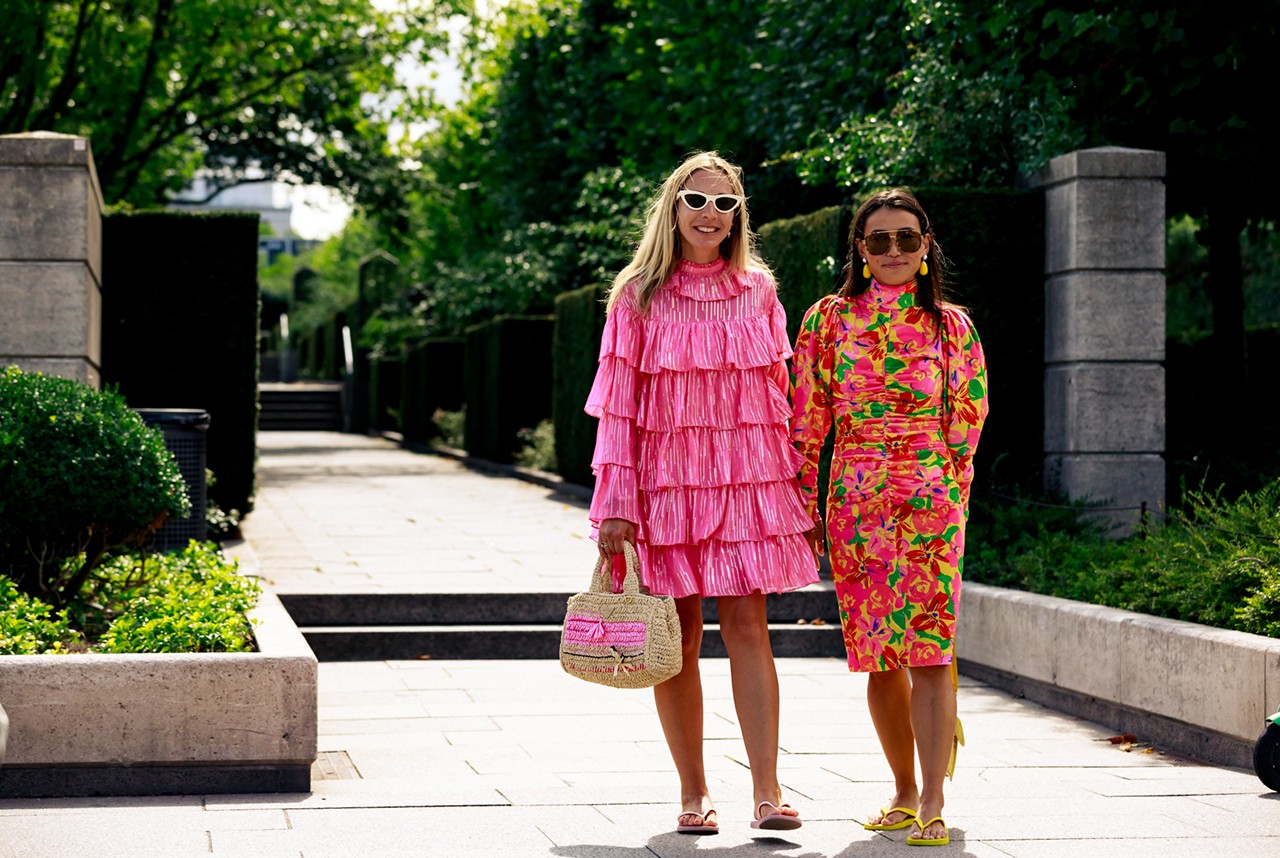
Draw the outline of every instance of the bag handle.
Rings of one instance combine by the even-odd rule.
[[[640,588],[639,563],[635,548],[630,542],[623,540],[623,552],[626,564],[626,571],[623,584],[623,592],[629,594],[639,594]],[[591,585],[591,592],[605,593],[613,593],[611,573],[612,558],[601,554],[598,559],[593,573]],[[606,560],[609,560],[609,569],[606,568]]]

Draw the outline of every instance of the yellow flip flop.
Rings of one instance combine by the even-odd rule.
[[[920,826],[920,834],[923,836],[918,837],[913,834],[909,834],[906,840],[907,844],[913,846],[943,846],[949,844],[949,831],[939,838],[927,838],[923,837],[924,831],[931,825],[936,822],[941,823],[945,829],[946,824],[942,817],[938,816],[924,822],[916,820],[916,825]]]
[[[913,824],[918,819],[918,810],[906,807],[895,807],[888,809],[881,807],[880,812],[881,822],[873,823],[864,821],[863,826],[865,830],[880,831],[891,831],[906,828]],[[905,818],[896,822],[888,823],[882,822],[886,817],[894,812],[905,813]]]

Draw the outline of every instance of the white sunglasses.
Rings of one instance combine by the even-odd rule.
[[[733,212],[744,201],[745,197],[734,194],[722,194],[710,195],[700,192],[686,189],[678,191],[677,195],[691,211],[701,211],[710,201],[717,211],[723,213]]]

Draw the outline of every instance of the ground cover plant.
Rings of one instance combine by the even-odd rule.
[[[1137,535],[1121,540],[1109,539],[1091,519],[1089,506],[1048,503],[1024,497],[986,495],[980,503],[976,498],[969,530],[965,575],[970,580],[1224,628],[1280,638],[1280,481],[1279,477],[1229,500],[1218,490],[1184,490],[1180,508],[1151,516]]]
[[[240,575],[237,563],[222,556],[216,544],[192,541],[185,550],[166,553],[122,553],[107,560],[65,606],[59,609],[20,591],[10,580],[0,575],[0,654],[52,654],[77,652],[136,653],[242,652],[255,650],[252,626],[245,614],[256,604],[260,590],[257,580]]]

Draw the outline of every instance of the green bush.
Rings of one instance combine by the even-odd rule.
[[[109,549],[120,546],[140,547],[167,518],[186,516],[190,507],[183,478],[158,429],[149,428],[115,391],[99,391],[72,380],[31,374],[9,366],[0,377],[0,573],[8,576],[26,593],[47,598],[58,608],[74,595]]]
[[[1229,502],[1218,491],[1185,491],[1183,507],[1161,520],[1152,520],[1136,535],[1123,540],[1110,539],[1088,521],[1088,507],[1046,504],[1023,498],[976,498],[967,539],[966,575],[967,579],[1227,629],[1280,637],[1280,479],[1274,479],[1257,492],[1245,492]]]
[[[521,428],[516,435],[522,446],[516,453],[515,458],[516,464],[528,468],[555,473],[557,465],[555,437],[555,428],[552,420],[546,418],[531,428]]]
[[[465,442],[465,426],[466,414],[465,406],[459,410],[453,411],[437,408],[433,415],[436,433],[443,445],[457,449],[463,449]]]

